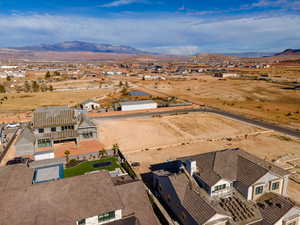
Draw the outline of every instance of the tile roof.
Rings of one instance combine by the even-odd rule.
[[[182,205],[199,224],[203,224],[216,214],[219,213],[225,215],[226,213],[221,207],[209,200],[209,197],[207,193],[197,185],[193,185],[186,175],[186,174],[182,173],[174,174],[166,176],[172,185],[176,194]]]
[[[32,177],[25,174],[33,175],[33,169],[27,168],[27,173],[20,173],[20,167],[15,166],[15,168],[0,168],[0,182],[9,179],[9,184],[4,183],[0,183],[0,225],[17,225],[21,224],[26,225],[51,225],[55,224],[66,225],[74,224],[80,219],[92,217],[114,210],[121,209],[123,218],[122,220],[109,223],[112,225],[157,225],[153,211],[150,204],[146,199],[146,195],[141,182],[135,182],[123,185],[115,186],[110,177],[108,171],[100,171],[96,173],[79,176],[43,183],[35,184],[31,184]],[[28,173],[32,170],[32,174]],[[13,175],[20,175],[16,177]]]
[[[238,149],[229,149],[197,155],[194,156],[181,158],[181,160],[195,160],[198,168],[198,172],[196,175],[198,176],[206,183],[210,186],[212,186],[217,183],[221,179],[225,179],[231,181],[239,181],[247,185],[251,185],[257,180],[264,175],[269,172],[273,173],[279,176],[284,176],[289,174],[288,172],[268,162],[246,152],[246,151],[236,148]]]
[[[43,108],[37,109],[33,114],[33,127],[36,128],[42,128],[60,126],[68,125],[72,125],[76,124],[77,120],[76,122],[75,112],[73,109],[66,107],[45,107]]]
[[[274,224],[279,220],[291,209],[296,206],[294,202],[287,198],[273,193],[268,193],[264,195],[259,199],[258,198],[257,204],[262,214],[264,219],[263,220],[262,225],[272,225]],[[298,213],[299,214],[300,212],[300,208]]]
[[[22,187],[27,187],[31,185],[32,184],[32,180],[34,173],[34,169],[30,168],[23,164],[15,164],[17,165],[13,165],[2,167],[0,167],[0,193],[2,193],[8,190],[12,190],[21,188]]]

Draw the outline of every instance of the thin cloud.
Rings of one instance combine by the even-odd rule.
[[[135,3],[145,3],[145,1],[137,0],[115,0],[117,1],[113,1],[109,3],[101,5],[100,7],[108,7],[106,8],[113,7],[117,7],[125,5],[129,5]]]
[[[256,2],[245,6],[243,7],[251,9],[252,8],[270,8],[268,7],[276,8],[280,8],[290,10],[299,10],[300,8],[300,1],[298,0],[260,0]]]
[[[260,18],[255,16],[254,17],[227,19],[221,18],[218,20],[206,20],[197,16],[177,15],[162,15],[105,17],[101,18],[91,17],[72,16],[68,15],[62,16],[38,14],[34,15],[12,15],[0,16],[0,28],[2,37],[0,40],[0,47],[6,47],[30,45],[35,45],[41,43],[50,43],[63,41],[80,40],[118,45],[126,45],[155,52],[171,54],[190,55],[200,52],[230,52],[253,51],[275,51],[287,48],[298,48],[300,45],[300,30],[298,29],[300,22],[300,15],[290,15],[267,17]]]

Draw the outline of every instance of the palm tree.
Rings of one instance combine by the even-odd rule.
[[[99,150],[99,155],[98,156],[99,158],[103,158],[107,153],[105,149],[101,149],[103,150]]]
[[[112,150],[114,151],[114,155],[116,155],[119,149],[119,145],[116,143],[115,145],[114,143]]]
[[[67,150],[63,153],[65,154],[67,163],[69,162],[69,158],[70,152],[71,151]]]

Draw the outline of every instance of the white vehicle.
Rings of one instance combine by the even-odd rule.
[[[7,123],[6,128],[15,128],[20,126],[20,124],[18,123],[10,123],[12,124],[8,124]]]

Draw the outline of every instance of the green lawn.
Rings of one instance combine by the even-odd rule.
[[[120,168],[120,166],[118,160],[114,157],[109,157],[100,160],[90,161],[84,162],[72,168],[66,168],[64,171],[64,176],[65,178],[70,177],[82,175],[88,172],[96,171],[106,169],[104,170],[112,171],[116,169],[116,168]],[[110,166],[99,168],[93,168],[93,164],[97,163],[106,162],[110,162],[108,161],[112,162],[112,165]]]

